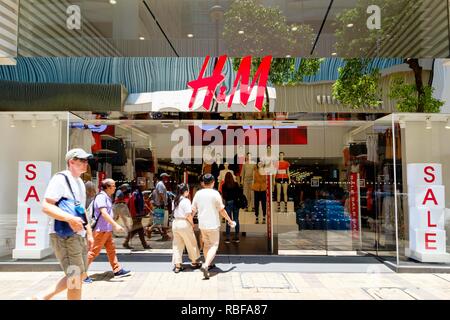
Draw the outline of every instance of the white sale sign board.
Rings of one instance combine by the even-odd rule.
[[[422,262],[450,262],[450,254],[446,253],[445,211],[445,186],[442,185],[442,165],[433,163],[418,163],[416,164],[408,164],[407,168],[408,190],[409,216],[409,248],[405,254],[409,257]]]
[[[48,231],[49,226],[48,221],[48,216],[42,213],[42,202],[46,188],[51,178],[51,162],[29,162],[19,161],[18,196],[18,210],[16,236],[16,246],[13,252],[13,259],[41,259],[51,254]]]

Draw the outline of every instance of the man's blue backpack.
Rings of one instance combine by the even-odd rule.
[[[73,199],[61,198],[56,204],[61,210],[74,216],[82,218],[84,222],[84,227],[87,223],[85,214],[85,210],[79,201],[77,201],[68,178],[64,173],[58,173],[64,176],[73,197]],[[75,233],[68,223],[64,221],[56,220],[55,218],[55,231],[58,236],[65,238],[73,236]]]

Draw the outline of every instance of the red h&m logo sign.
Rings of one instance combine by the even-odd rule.
[[[228,102],[228,108],[231,108],[238,84],[241,82],[240,89],[240,102],[247,107],[248,100],[257,80],[258,84],[257,95],[255,103],[255,108],[261,112],[264,102],[264,96],[270,70],[272,56],[268,56],[262,59],[262,61],[256,72],[249,89],[249,85],[252,62],[252,57],[248,56],[243,58],[239,67]],[[206,94],[202,105],[205,110],[209,111],[216,91],[220,87],[216,100],[219,103],[225,103],[227,86],[221,86],[225,79],[225,76],[222,72],[227,59],[225,54],[219,58],[211,76],[204,77],[206,69],[210,59],[210,55],[206,57],[199,75],[198,79],[188,82],[188,86],[194,90],[189,105],[189,109],[192,110],[199,90],[206,89]]]

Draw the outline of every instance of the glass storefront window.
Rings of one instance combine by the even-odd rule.
[[[298,145],[292,150],[285,146],[279,147],[290,151],[290,156],[293,163],[292,167],[296,175],[292,192],[292,200],[295,209],[294,216],[295,222],[288,227],[285,222],[289,216],[289,212],[275,204],[274,218],[279,220],[276,226],[278,232],[279,254],[327,255],[353,255],[370,254],[389,259],[396,259],[395,209],[394,190],[395,181],[393,173],[395,155],[392,151],[392,122],[381,121],[382,115],[336,115],[324,114],[319,118],[313,118],[304,123],[307,130],[307,144]]]
[[[0,161],[2,165],[0,169],[0,175],[2,179],[0,186],[0,201],[2,208],[0,215],[0,262],[11,262],[17,260],[29,260],[54,259],[49,248],[48,227],[47,217],[41,211],[41,202],[45,187],[52,175],[66,167],[64,158],[67,148],[69,119],[74,116],[66,112],[1,112],[0,117],[0,131],[3,138],[2,145],[4,152],[0,153]]]
[[[400,152],[401,158],[396,158],[395,169],[398,188],[396,188],[396,217],[398,244],[397,266],[405,269],[421,267],[450,267],[449,217],[450,193],[450,150],[448,142],[450,137],[449,115],[443,114],[394,114],[385,121],[391,121],[394,134],[393,143]]]

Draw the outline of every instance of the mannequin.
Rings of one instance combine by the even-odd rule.
[[[218,176],[219,191],[221,191],[222,187],[222,183],[224,182],[225,176],[229,171],[232,174],[235,181],[237,180],[235,175],[233,171],[229,169],[229,164],[230,163],[226,162],[224,164],[224,169],[220,171],[219,178]]]
[[[277,192],[277,199],[278,207],[280,207],[281,193],[281,189],[283,189],[283,195],[284,195],[283,199],[285,203],[285,208],[287,208],[288,197],[287,195],[288,187],[291,182],[289,170],[290,165],[288,161],[284,160],[284,153],[280,151],[279,157],[279,161],[276,162],[276,167],[277,171],[275,176],[275,180]]]
[[[236,178],[238,183],[241,184],[243,183],[242,178],[242,173],[243,165],[245,161],[245,149],[243,145],[239,145],[237,150],[237,154],[234,157],[234,162],[232,167],[231,165],[231,168],[235,173]]]
[[[202,173],[203,175],[208,173],[212,173],[212,166],[213,160],[211,154],[211,147],[209,146],[208,145],[204,152],[203,158]]]
[[[268,146],[267,147],[267,152],[266,156],[261,159],[261,160],[263,163],[264,170],[266,175],[272,175],[276,174],[275,161],[276,160],[272,154],[272,149],[270,145]]]
[[[247,210],[249,211],[253,211],[254,200],[254,196],[252,188],[254,171],[256,165],[251,161],[251,153],[247,153],[242,169],[241,179],[243,187],[243,191],[248,201],[248,206]]]
[[[266,194],[267,188],[267,181],[265,173],[264,166],[263,162],[259,161],[257,167],[255,165],[253,172],[253,180],[254,182],[252,186],[252,190],[254,191],[254,201],[256,221],[255,222],[257,225],[259,222],[259,206],[261,201],[263,217],[262,223],[265,224],[266,222],[266,214],[267,192]]]
[[[220,175],[220,168],[222,160],[221,159],[221,154],[219,153],[217,153],[215,157],[214,161],[212,164],[211,174],[214,176],[216,182],[216,186],[217,188],[219,173]]]

